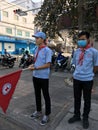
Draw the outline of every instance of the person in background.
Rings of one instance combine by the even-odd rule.
[[[7,51],[7,49],[4,49],[4,56],[6,57],[10,57],[11,56]]]
[[[89,38],[90,36],[91,35],[87,32],[83,31],[84,32],[79,33],[78,38],[77,45],[78,43],[78,48],[75,52],[73,58],[73,62],[75,65],[75,70],[73,74],[73,81],[74,97],[74,116],[69,119],[68,121],[69,123],[73,123],[81,120],[81,114],[80,109],[81,105],[81,101],[82,91],[83,93],[84,104],[83,115],[83,128],[86,129],[89,127],[89,120],[88,120],[91,107],[91,97],[94,75],[95,73],[98,69],[98,50],[94,49],[96,48],[91,47]]]
[[[35,93],[36,105],[36,111],[30,116],[33,118],[37,118],[41,116],[42,115],[41,96],[41,91],[42,91],[45,102],[45,113],[40,123],[41,125],[45,125],[49,120],[49,116],[51,112],[51,102],[49,92],[49,80],[50,70],[52,54],[51,49],[49,49],[46,45],[46,34],[43,32],[39,32],[37,33],[36,34],[32,36],[35,37],[37,46],[38,46],[35,52],[34,58],[34,62],[36,62],[32,65],[28,67],[30,68],[28,69],[33,70],[33,81]]]
[[[23,54],[24,56],[25,52],[25,48],[22,48],[21,50],[21,54]]]

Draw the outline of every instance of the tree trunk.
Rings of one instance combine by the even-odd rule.
[[[78,24],[79,30],[83,30],[85,17],[84,13],[85,15],[84,4],[84,0],[79,0],[78,3]]]

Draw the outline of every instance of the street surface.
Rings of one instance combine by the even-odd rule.
[[[51,71],[50,80],[50,92],[52,108],[52,112],[50,118],[50,122],[45,126],[44,127],[40,126],[40,120],[32,120],[30,117],[30,116],[35,109],[35,101],[33,85],[32,80],[32,72],[28,70],[26,70],[22,72],[20,79],[18,82],[17,86],[10,103],[7,111],[6,115],[3,113],[1,109],[0,110],[0,130],[41,130],[82,130],[81,126],[77,129],[75,125],[73,128],[68,125],[66,128],[61,127],[62,125],[65,127],[64,125],[65,119],[67,124],[67,118],[71,116],[72,112],[72,110],[70,110],[73,105],[73,91],[72,86],[67,83],[66,83],[63,81],[67,78],[65,77],[70,78],[71,76],[69,72],[65,72],[57,71],[59,72],[54,72],[54,70]],[[94,86],[95,90],[92,96],[94,104],[95,103],[97,103],[98,99],[98,76],[95,77],[95,82]],[[5,68],[0,68],[0,76],[10,73],[19,69],[18,66],[18,64],[17,63],[13,69]],[[43,115],[44,113],[44,100],[42,100],[43,110]],[[69,114],[66,113],[70,112],[69,113]],[[67,115],[67,117],[64,116]],[[93,129],[96,130],[98,129]]]
[[[22,126],[17,125],[17,122],[16,124],[11,121],[5,117],[2,117],[1,115],[0,120],[0,130],[25,130],[20,127]]]

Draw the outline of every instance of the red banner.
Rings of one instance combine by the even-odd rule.
[[[18,81],[20,77],[20,75],[22,71],[23,70],[18,70],[18,71],[8,74],[4,76],[0,77],[0,105],[4,113],[6,113],[6,111],[8,107],[9,103],[14,92]]]

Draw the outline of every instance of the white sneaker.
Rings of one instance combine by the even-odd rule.
[[[45,115],[44,115],[41,122],[40,121],[40,125],[46,125],[47,124],[49,120],[49,116]]]
[[[42,112],[36,111],[30,116],[33,118],[39,118],[42,114]]]

